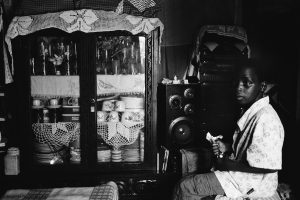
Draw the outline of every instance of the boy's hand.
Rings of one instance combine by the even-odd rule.
[[[207,140],[212,144],[213,152],[216,156],[222,158],[225,151],[225,149],[224,151],[225,145],[224,143],[219,140],[223,138],[222,134],[215,137],[210,134],[211,133],[207,132],[206,137]],[[224,148],[220,148],[220,146],[224,146],[224,147]],[[220,145],[220,143],[223,143],[223,145]],[[220,150],[222,149],[223,151]]]
[[[225,143],[220,140],[217,140],[212,143],[212,147],[214,155],[219,156],[221,158],[222,158],[224,153],[227,151],[227,147],[226,147]]]

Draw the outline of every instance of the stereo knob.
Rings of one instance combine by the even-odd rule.
[[[195,93],[194,89],[190,88],[186,88],[188,89],[185,89],[184,93],[184,97],[188,99],[190,99],[194,98],[195,94]]]
[[[177,95],[172,95],[169,99],[169,105],[171,108],[172,109],[180,109],[182,106],[182,100],[181,96]]]
[[[186,106],[185,104],[184,111],[186,115],[189,115],[194,114],[195,110],[193,105],[191,104],[187,104]]]

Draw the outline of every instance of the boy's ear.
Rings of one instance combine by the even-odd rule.
[[[261,92],[263,92],[264,93],[267,87],[267,84],[264,80],[261,84]]]

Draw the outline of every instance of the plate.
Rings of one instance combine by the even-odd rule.
[[[32,106],[32,109],[40,109],[45,107],[42,105],[38,106]]]
[[[129,108],[134,109],[138,108],[136,109],[143,109],[144,107],[144,98],[140,97],[123,96],[122,96],[121,99],[125,104],[125,108],[127,109]]]
[[[60,105],[53,105],[55,106],[50,105],[48,106],[47,107],[51,109],[51,108],[55,109],[53,108],[60,108],[62,106]]]

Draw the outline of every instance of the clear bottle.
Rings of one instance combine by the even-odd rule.
[[[66,59],[66,63],[65,72],[66,70],[65,75],[69,76],[70,74],[71,76],[71,72],[70,69],[71,71],[70,66],[70,45],[67,45],[66,48],[66,53],[65,51]]]
[[[130,48],[130,55],[128,61],[128,73],[133,75],[137,74],[136,64],[136,60],[135,55],[136,57],[135,50],[134,43],[133,43]]]
[[[121,74],[126,75],[124,74],[128,74],[128,64],[127,49],[125,48],[123,48],[122,51],[121,67]]]
[[[108,49],[105,49],[104,52],[104,59],[102,65],[102,69],[104,69],[104,74],[112,74],[111,69],[112,71],[111,67],[112,69],[111,60],[109,58],[109,53]]]
[[[16,147],[10,147],[9,149],[8,147],[7,154],[6,154],[4,159],[5,169],[5,175],[18,175],[20,172],[20,153],[18,148]]]
[[[50,123],[50,121],[49,110],[46,108],[44,108],[43,111],[43,123]]]

